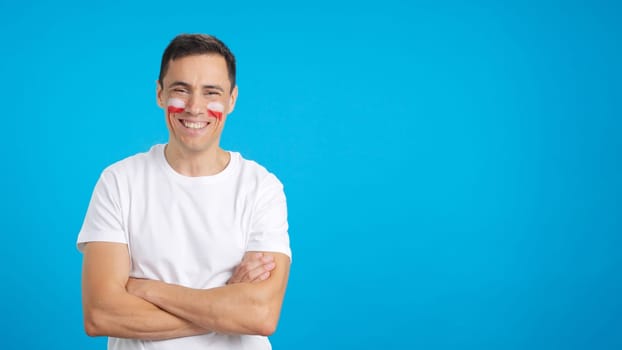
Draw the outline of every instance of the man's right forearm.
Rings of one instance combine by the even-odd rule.
[[[108,296],[103,300],[85,305],[84,315],[86,333],[90,336],[108,336],[122,338],[129,338],[145,340],[161,340],[203,334],[210,332],[201,328],[188,321],[171,314],[138,297],[123,292],[119,292]]]
[[[174,338],[208,333],[208,330],[203,329],[186,320],[173,315],[142,299],[127,292],[126,287],[129,276],[130,261],[127,245],[118,243],[104,242],[89,242],[84,249],[83,273],[82,284],[84,323],[86,333],[91,336],[105,336],[149,340],[157,340]]]

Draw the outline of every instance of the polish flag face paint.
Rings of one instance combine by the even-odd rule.
[[[208,116],[210,116],[214,117],[219,120],[221,120],[223,116],[224,108],[223,104],[222,104],[218,102],[210,102],[207,106]]]
[[[182,100],[178,98],[171,98],[168,100],[168,104],[167,109],[169,113],[183,113],[185,110],[185,102]]]

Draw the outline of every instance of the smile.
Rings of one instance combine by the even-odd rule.
[[[190,121],[182,119],[180,121],[183,126],[190,129],[202,129],[206,127],[206,126],[210,124],[210,122],[200,121]]]

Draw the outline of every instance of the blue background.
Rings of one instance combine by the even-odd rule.
[[[275,349],[622,349],[622,176],[621,73],[622,11],[617,2],[581,1],[471,1],[421,1],[272,3],[187,1],[181,2],[148,1],[129,4],[122,1],[57,2],[4,0],[0,6],[0,91],[4,115],[0,145],[2,165],[0,333],[2,348],[105,349],[105,338],[89,338],[83,333],[80,296],[81,257],[74,245],[98,174],[110,163],[168,140],[163,115],[155,103],[155,86],[162,50],[180,32],[210,32],[225,41],[238,57],[240,98],[225,131],[223,145],[263,164],[284,182],[288,198],[294,262],[279,329],[272,339]]]

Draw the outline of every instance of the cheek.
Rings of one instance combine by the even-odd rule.
[[[209,102],[207,106],[207,111],[209,116],[213,117],[220,121],[223,117],[224,107],[223,103],[217,102]]]
[[[208,109],[208,115],[215,118],[219,120],[219,121],[222,120],[223,114],[223,112],[217,111],[210,109]]]
[[[174,127],[174,119],[172,113],[165,112],[165,121],[168,129],[172,131]]]

